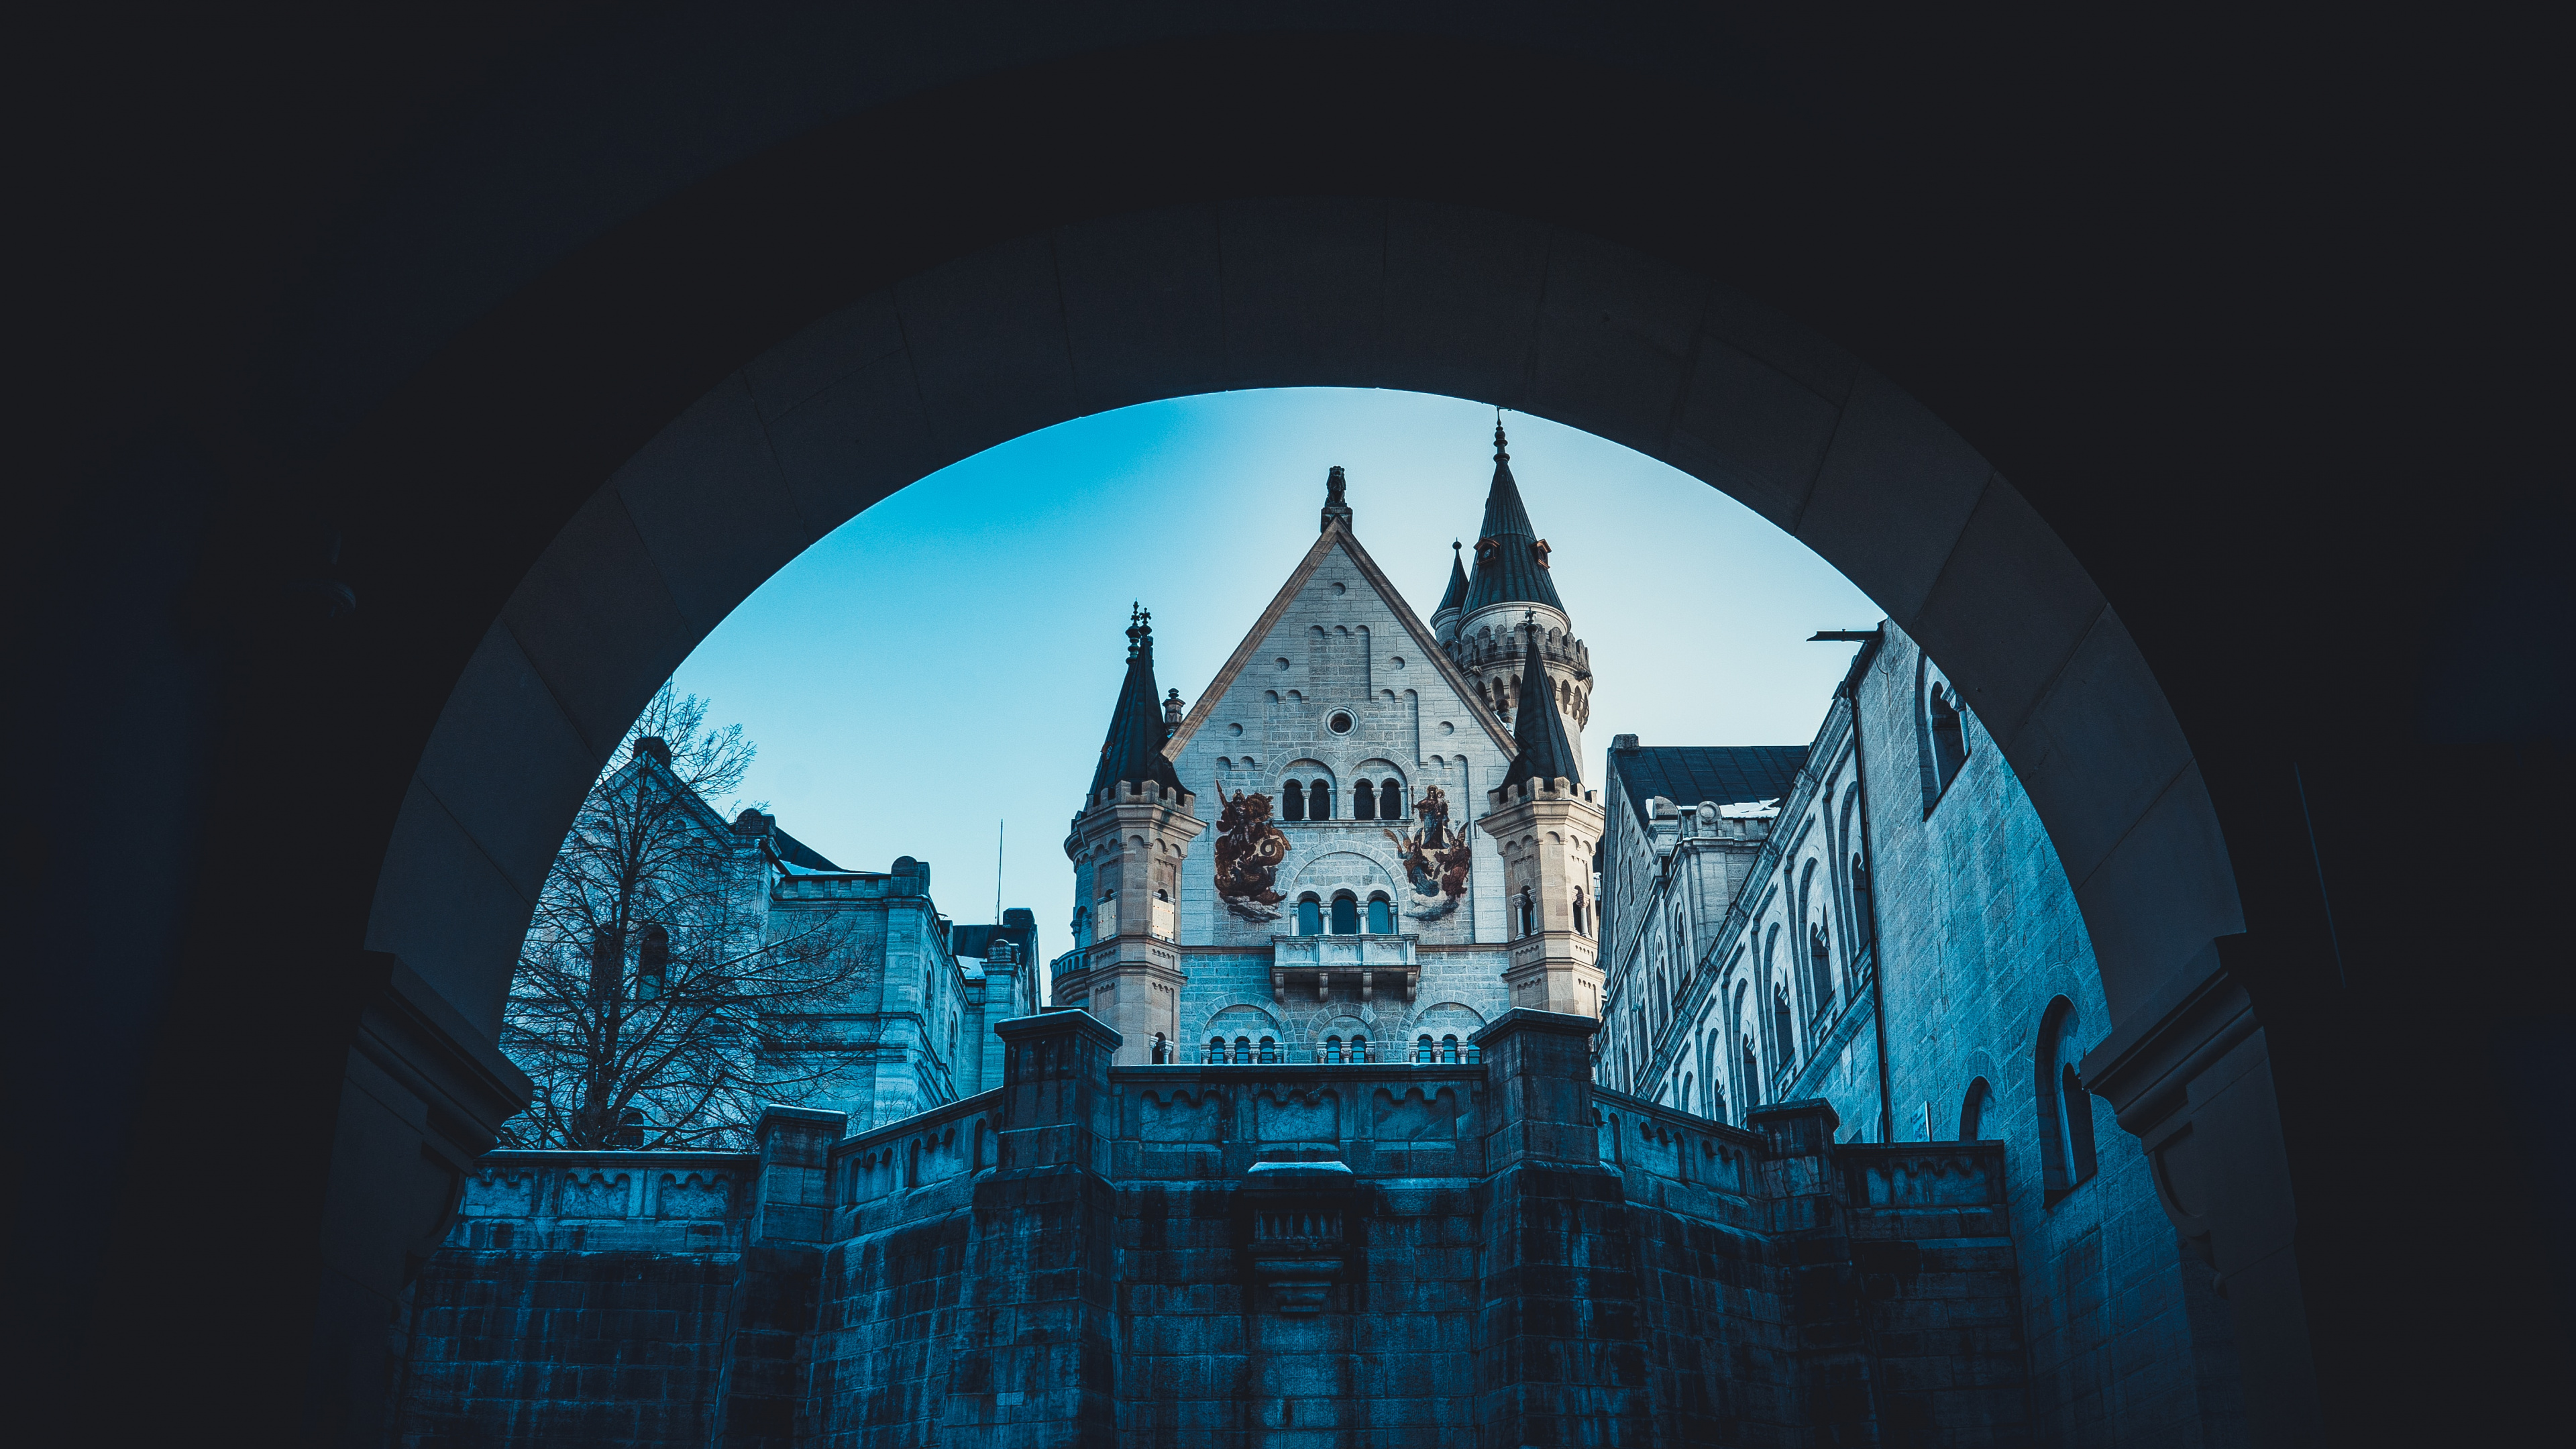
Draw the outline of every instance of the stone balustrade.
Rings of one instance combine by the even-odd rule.
[[[443,1246],[471,1250],[539,1250],[708,1252],[740,1248],[759,1170],[759,1155],[747,1152],[539,1151],[500,1150],[484,1154],[465,1177],[458,1217]]]

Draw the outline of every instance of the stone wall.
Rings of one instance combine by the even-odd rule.
[[[650,1446],[707,1444],[742,1272],[758,1158],[752,1153],[494,1152],[466,1180],[458,1222],[410,1290],[411,1342],[398,1402],[396,1443],[411,1449],[542,1443]]]
[[[604,1203],[622,1181],[627,1216],[572,1223],[558,1201],[484,1188],[422,1283],[424,1330],[403,1426],[409,1443],[688,1442],[906,1449],[925,1444],[1484,1449],[1487,1444],[2016,1444],[2030,1441],[2016,1275],[2000,1145],[1836,1145],[1834,1109],[1820,1101],[1766,1107],[1748,1131],[1602,1091],[1589,1082],[1591,1020],[1513,1011],[1478,1034],[1476,1063],[1110,1067],[1116,1036],[1079,1011],[1004,1022],[1004,1085],[903,1122],[840,1138],[836,1115],[780,1110],[762,1122],[759,1154],[729,1156],[725,1215],[695,1222],[655,1216],[656,1153],[534,1165]],[[513,1322],[458,1353],[426,1321],[571,1275],[583,1277],[550,1326]],[[698,1285],[694,1320],[642,1319],[640,1303],[680,1281]],[[615,1368],[685,1359],[661,1378]],[[603,1352],[612,1371],[593,1380],[581,1355]]]

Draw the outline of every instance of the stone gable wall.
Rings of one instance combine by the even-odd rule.
[[[1370,761],[1392,764],[1404,781],[1407,810],[1425,787],[1438,786],[1452,805],[1451,824],[1476,844],[1469,889],[1461,906],[1431,919],[1408,914],[1422,905],[1409,889],[1394,890],[1400,929],[1437,945],[1504,940],[1500,856],[1493,842],[1471,828],[1509,761],[1477,721],[1476,707],[1454,690],[1397,614],[1398,604],[1379,596],[1348,552],[1336,547],[1320,564],[1174,762],[1202,820],[1216,821],[1215,790],[1258,790],[1275,800],[1293,762],[1314,761],[1334,785],[1334,822],[1281,822],[1292,849],[1280,873],[1282,891],[1310,862],[1339,851],[1364,856],[1386,881],[1402,886],[1397,853],[1385,836],[1386,822],[1353,820],[1349,789],[1358,778],[1384,779],[1383,771],[1362,770]],[[1285,904],[1280,922],[1246,921],[1216,901],[1211,848],[1203,844],[1185,861],[1180,932],[1184,944],[1260,948],[1271,934],[1295,930]],[[1353,714],[1352,732],[1336,736],[1325,723],[1337,708]]]

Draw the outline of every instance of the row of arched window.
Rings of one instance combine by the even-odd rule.
[[[1333,788],[1329,780],[1317,779],[1309,783],[1290,779],[1281,786],[1281,816],[1286,821],[1326,821],[1334,819]],[[1388,779],[1381,782],[1357,781],[1352,788],[1352,818],[1358,820],[1400,820],[1404,818],[1403,790],[1400,780]]]
[[[1335,893],[1328,905],[1316,892],[1304,892],[1296,903],[1296,934],[1303,936],[1325,934],[1328,922],[1330,935],[1360,934],[1364,918],[1368,934],[1391,934],[1396,930],[1392,903],[1386,892],[1372,892],[1364,907],[1353,891],[1343,890]]]
[[[1203,1051],[1202,1063],[1224,1065],[1276,1065],[1288,1061],[1275,1037],[1264,1035],[1257,1040],[1247,1035],[1234,1037],[1231,1043],[1221,1035],[1210,1037]],[[1472,1065],[1480,1063],[1480,1047],[1463,1042],[1453,1033],[1438,1038],[1425,1034],[1418,1037],[1407,1061],[1413,1065]],[[1393,1059],[1380,1055],[1379,1045],[1364,1034],[1346,1039],[1337,1035],[1327,1037],[1313,1047],[1315,1063],[1330,1065],[1358,1065],[1387,1062]]]

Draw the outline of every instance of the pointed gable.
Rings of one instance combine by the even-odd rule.
[[[1475,705],[1479,692],[1441,649],[1429,627],[1421,620],[1347,527],[1337,520],[1328,522],[1314,543],[1175,730],[1162,751],[1167,759],[1177,759],[1197,731],[1206,723],[1332,553],[1340,548],[1414,641],[1418,656],[1440,676],[1495,744],[1507,757],[1517,749],[1511,736],[1490,713]]]

